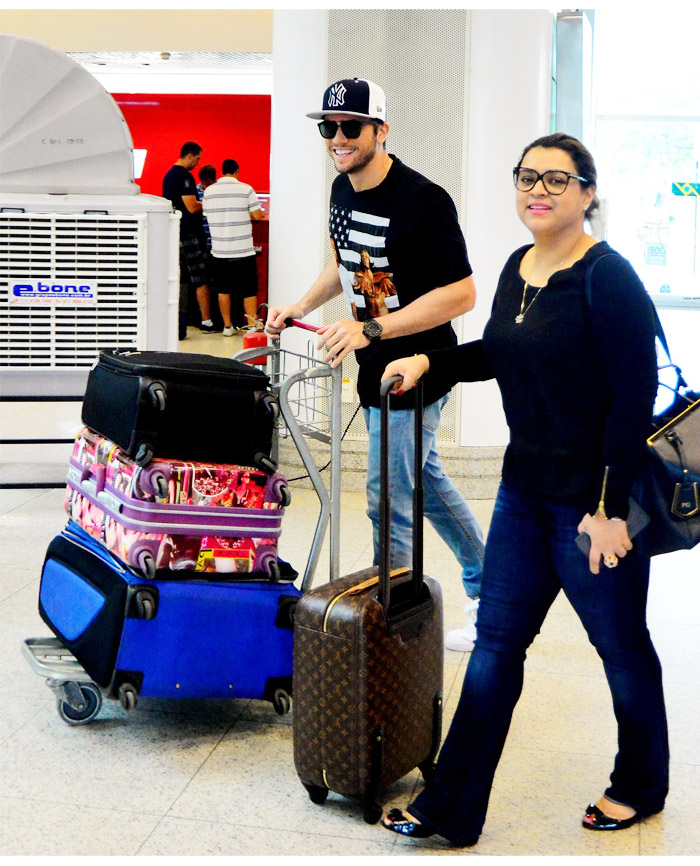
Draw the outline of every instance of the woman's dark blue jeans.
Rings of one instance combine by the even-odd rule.
[[[606,795],[646,816],[662,810],[668,787],[669,751],[661,668],[645,622],[650,561],[638,544],[613,570],[602,567],[599,576],[590,572],[587,559],[574,544],[578,525],[585,512],[584,506],[539,500],[503,482],[498,494],[487,541],[475,646],[468,665],[461,697],[432,779],[408,810],[455,844],[474,844],[482,830],[495,771],[502,752],[514,708],[521,693],[525,656],[559,590],[563,589],[602,660],[611,691],[618,728],[618,751]]]

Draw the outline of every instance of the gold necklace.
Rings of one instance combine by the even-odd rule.
[[[526,295],[529,285],[528,281],[524,281],[524,287],[519,314],[515,318],[515,323],[518,324],[522,323],[525,315],[533,305],[539,294],[545,286],[540,287],[526,308],[524,307],[525,303]]]
[[[517,325],[523,322],[525,315],[533,305],[540,293],[548,284],[548,280],[543,286],[539,287],[529,304],[525,307],[526,294],[529,287],[529,280],[533,273],[536,266],[536,260],[533,254],[533,264],[527,281],[525,279],[519,314],[513,319]],[[570,251],[555,267],[553,273],[559,270],[561,266],[566,260],[572,256],[578,246],[580,239],[577,239],[576,243]]]

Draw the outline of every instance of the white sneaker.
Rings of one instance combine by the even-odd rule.
[[[478,598],[470,600],[464,607],[464,612],[466,615],[466,623],[464,627],[452,630],[448,632],[445,638],[445,647],[450,650],[458,652],[469,652],[473,649],[477,634],[476,629],[476,621],[479,602]]]
[[[223,335],[227,337],[230,337],[234,335],[235,330],[233,326],[229,327],[224,327],[223,331]]]

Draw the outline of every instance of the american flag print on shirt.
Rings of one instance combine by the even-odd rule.
[[[355,210],[350,210],[333,203],[330,210],[329,230],[343,290],[353,316],[356,320],[363,321],[368,318],[377,318],[401,307],[386,253],[386,239],[391,219]]]

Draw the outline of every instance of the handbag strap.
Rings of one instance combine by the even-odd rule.
[[[672,361],[668,344],[657,310],[651,298],[647,295],[655,326],[655,335],[663,349],[670,365],[676,371],[677,379],[677,388],[688,388],[687,384],[682,375],[680,367],[676,366]],[[594,260],[588,268],[586,273],[585,286],[585,291],[586,299],[589,309],[592,309],[592,277],[595,266],[602,260],[609,257],[621,258],[618,253],[607,253]]]

